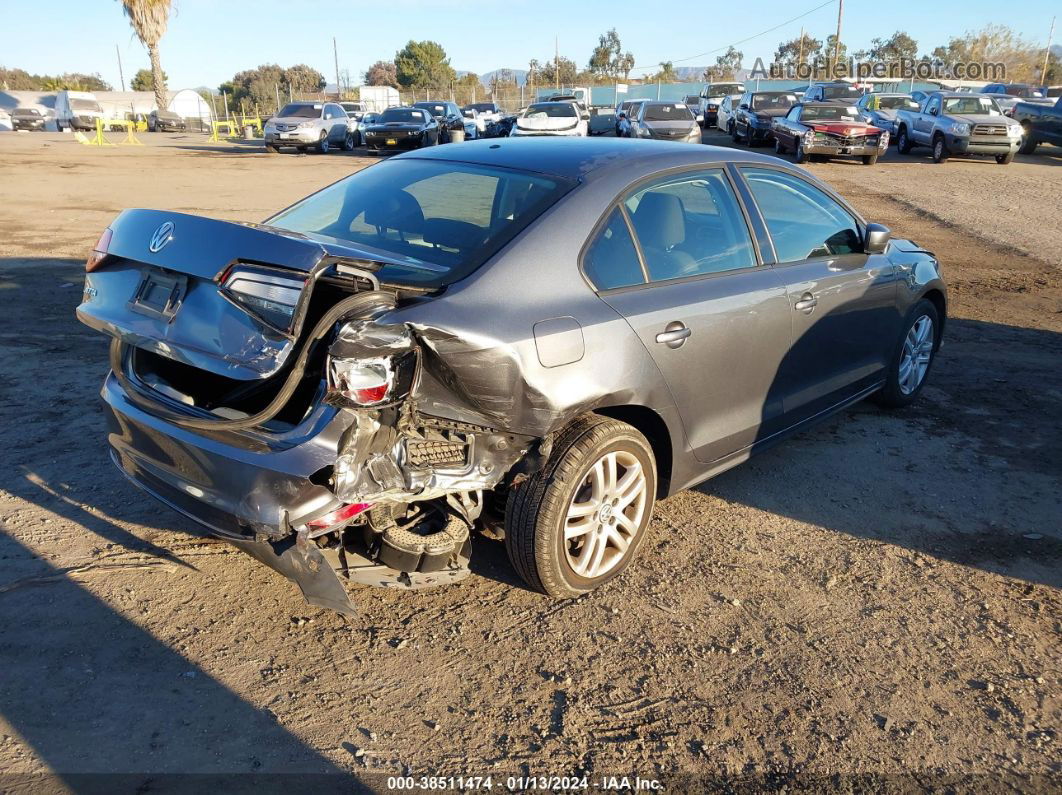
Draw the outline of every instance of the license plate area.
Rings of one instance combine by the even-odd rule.
[[[389,138],[385,140],[385,145],[392,146],[397,145],[397,139],[393,138]]]
[[[187,291],[187,276],[180,274],[171,274],[153,270],[144,270],[129,306],[132,311],[151,317],[164,319],[168,322],[172,321]]]

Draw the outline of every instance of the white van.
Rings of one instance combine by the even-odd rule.
[[[55,103],[55,121],[59,132],[66,128],[77,130],[95,130],[97,119],[105,118],[103,112],[93,93],[63,90],[57,93]]]

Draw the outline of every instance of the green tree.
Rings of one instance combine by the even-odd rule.
[[[363,75],[363,80],[366,85],[371,86],[391,86],[397,88],[399,85],[397,77],[396,66],[394,62],[380,60],[375,63],[366,70]]]
[[[561,56],[542,62],[537,75],[537,82],[542,85],[570,86],[575,84],[578,74],[578,68],[573,60]]]
[[[422,41],[418,42],[410,40],[404,48],[396,53],[395,59],[396,75],[399,85],[409,88],[430,88],[437,89],[448,86],[456,75],[442,46],[432,41]]]
[[[626,79],[635,62],[633,54],[629,51],[623,53],[621,42],[614,27],[600,36],[598,46],[594,49],[588,64],[588,72],[596,79],[606,78],[612,80],[622,77]]]
[[[109,91],[113,88],[97,74],[67,73],[59,76],[41,76],[39,90],[54,91],[66,90],[81,91]]]
[[[664,83],[678,82],[678,76],[674,68],[673,62],[668,61],[659,63],[660,70],[650,78],[652,81]]]
[[[917,57],[918,47],[917,42],[904,31],[896,31],[887,39],[878,38],[872,39],[870,48],[865,53],[866,59],[874,61],[891,62],[897,62],[903,59],[913,59]]]
[[[135,73],[130,82],[130,90],[135,91],[146,91],[153,90],[153,79],[152,72],[148,69],[140,69]],[[163,81],[168,84],[168,77],[163,70]]]
[[[305,64],[299,64],[284,70],[284,81],[294,93],[317,93],[323,91],[327,83],[326,79],[322,73]]]
[[[123,10],[136,34],[148,51],[151,64],[152,82],[156,103],[159,108],[166,108],[166,85],[159,54],[159,43],[167,28],[171,4],[171,0],[121,0]]]
[[[716,58],[716,63],[714,68],[715,78],[722,80],[732,80],[736,79],[737,73],[742,67],[743,53],[731,45],[726,52]]]
[[[788,41],[781,42],[775,51],[774,56],[774,61],[788,67],[794,67],[801,63],[810,63],[816,56],[821,55],[823,41],[813,38],[805,32],[802,38],[798,37]]]

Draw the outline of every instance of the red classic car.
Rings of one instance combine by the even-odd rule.
[[[840,156],[861,157],[864,164],[873,165],[888,146],[889,133],[864,121],[855,105],[832,102],[811,102],[794,105],[785,116],[774,120],[772,127],[776,151],[780,156],[792,150],[796,163],[804,162],[808,157],[827,158]]]

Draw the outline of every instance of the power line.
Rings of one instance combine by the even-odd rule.
[[[672,59],[671,63],[681,63],[711,55],[748,42],[759,37],[775,31],[807,16],[825,7],[838,2],[838,0],[827,0],[821,4],[811,9],[772,27],[746,38],[721,47],[682,59]],[[637,65],[630,70],[652,68],[660,64],[653,64],[653,67],[649,66],[642,67]]]

